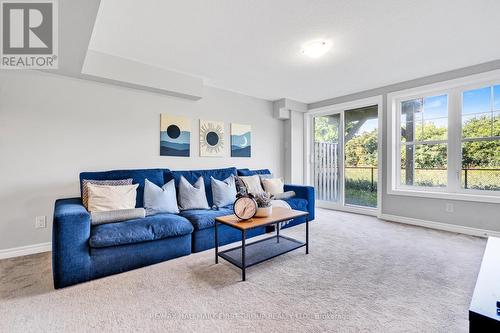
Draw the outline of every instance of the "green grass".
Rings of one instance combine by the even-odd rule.
[[[371,181],[371,176],[372,170],[370,167],[364,168],[352,168],[346,167],[345,169],[345,173],[346,179],[353,180],[364,180]],[[373,171],[374,182],[376,182],[378,169],[374,166]]]
[[[345,204],[369,207],[377,207],[377,169],[373,168],[373,185],[371,180],[372,170],[369,168],[345,168]],[[467,170],[467,188],[472,189],[495,190],[500,190],[500,171],[486,170]],[[414,177],[414,185],[421,186],[444,187],[447,183],[447,170],[428,170],[416,169]],[[401,179],[403,185],[405,181],[405,170],[402,170]],[[462,170],[462,187],[464,187],[465,170]]]
[[[467,189],[493,190],[500,190],[500,171],[484,169],[482,170],[467,170]],[[414,185],[420,186],[441,187],[445,187],[447,183],[447,170],[442,170],[416,169],[414,176]],[[462,188],[465,188],[465,170],[461,170],[461,182]],[[401,183],[405,184],[405,170],[401,170]]]
[[[345,184],[345,203],[351,205],[355,205],[369,207],[377,207],[377,169],[365,168],[355,168],[357,169],[345,168],[345,175],[346,179]],[[373,173],[373,184],[372,181],[372,171]]]
[[[377,207],[377,191],[373,192],[369,191],[350,188],[346,186],[345,197],[345,203],[351,205],[363,206],[368,207],[373,207],[373,208]]]
[[[428,169],[424,170],[420,169],[416,169],[414,175],[413,181],[413,185],[419,186],[436,187],[445,187],[447,183],[447,170],[430,170]],[[405,179],[405,171],[403,168],[401,171],[401,184],[405,184],[406,180]],[[411,183],[406,185],[412,185]]]
[[[500,171],[483,169],[485,170],[467,170],[467,188],[471,189],[490,190],[500,190]],[[462,174],[461,181],[462,187],[465,187],[465,172],[466,171],[462,170]]]

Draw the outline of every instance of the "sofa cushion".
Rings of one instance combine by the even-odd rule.
[[[245,168],[243,169],[238,169],[237,172],[238,176],[246,176],[261,175],[272,174],[270,170],[268,169],[260,169],[252,170]]]
[[[212,207],[213,205],[213,198],[211,184],[211,177],[212,177],[218,180],[224,180],[231,175],[236,175],[236,168],[232,167],[231,168],[204,170],[173,171],[168,170],[165,174],[165,181],[170,181],[171,179],[175,179],[176,186],[178,186],[180,181],[180,177],[183,176],[190,184],[194,184],[198,179],[199,177],[203,177],[205,188],[206,196],[209,206]]]
[[[189,234],[193,231],[193,227],[188,220],[180,216],[173,214],[166,213],[150,216],[145,218],[128,220],[123,222],[99,225],[91,228],[89,245],[94,248],[99,248],[150,241]]]
[[[81,194],[83,194],[82,180],[86,179],[99,180],[118,180],[132,178],[133,180],[133,184],[140,184],[137,190],[136,207],[143,207],[144,182],[146,178],[153,183],[159,186],[163,186],[165,184],[164,179],[164,173],[169,170],[165,169],[137,169],[135,170],[118,170],[99,172],[84,172],[80,173],[80,180]]]
[[[290,198],[283,201],[285,201],[290,205],[292,209],[303,211],[308,211],[307,205],[308,207],[308,202],[306,199],[298,198]]]
[[[195,231],[198,230],[209,228],[214,226],[216,217],[233,214],[232,206],[227,206],[229,207],[219,208],[218,210],[212,209],[214,210],[200,210],[202,209],[180,211],[182,212],[179,214],[189,220],[192,224]]]
[[[237,169],[237,176],[241,176],[245,174],[244,173],[248,172],[251,170],[247,168],[242,168],[244,169]]]

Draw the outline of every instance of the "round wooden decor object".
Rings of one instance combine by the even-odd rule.
[[[244,196],[246,197],[241,197],[237,199],[236,200],[234,204],[234,213],[239,219],[243,220],[247,220],[251,218],[256,214],[257,210],[257,204],[255,200],[253,198]]]

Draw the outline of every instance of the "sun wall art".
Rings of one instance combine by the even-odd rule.
[[[231,157],[251,157],[251,126],[247,125],[232,123],[231,126]]]
[[[199,131],[200,135],[200,156],[205,157],[209,156],[212,157],[220,157],[224,156],[224,122],[200,120],[200,127]]]
[[[178,116],[173,116],[166,114],[161,114],[160,139],[160,156],[179,156],[190,157],[190,145],[191,121],[189,118]]]

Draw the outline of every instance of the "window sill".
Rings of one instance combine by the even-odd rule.
[[[450,200],[455,200],[476,202],[489,203],[500,203],[500,194],[494,194],[490,195],[484,194],[460,193],[441,192],[435,191],[424,190],[408,189],[390,189],[386,192],[390,195],[403,196],[409,196],[425,198],[432,198]]]

